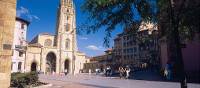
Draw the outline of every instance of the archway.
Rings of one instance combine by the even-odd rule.
[[[34,61],[31,65],[31,71],[37,71],[37,63],[35,62]]]
[[[51,52],[47,54],[46,61],[46,71],[47,73],[51,73],[56,72],[56,55],[52,52]]]
[[[69,71],[69,60],[67,58],[64,63],[64,70],[68,69],[67,70],[68,73]]]

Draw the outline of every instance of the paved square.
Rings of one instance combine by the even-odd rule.
[[[52,75],[39,75],[40,81],[49,83],[53,84],[50,88],[180,88],[180,84],[175,82],[168,82],[152,81],[138,80],[120,79],[117,77],[106,77],[91,75],[84,74],[80,74],[78,75],[73,76],[71,75],[66,76]],[[200,88],[200,84],[190,84],[189,82],[188,87],[189,88]]]

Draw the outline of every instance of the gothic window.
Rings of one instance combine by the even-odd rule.
[[[66,41],[65,45],[66,49],[69,49],[70,47],[70,40],[68,39],[66,39]]]
[[[70,29],[70,24],[68,22],[65,26],[66,31],[68,32]]]
[[[52,40],[50,39],[46,39],[44,43],[44,46],[51,46],[52,44]]]

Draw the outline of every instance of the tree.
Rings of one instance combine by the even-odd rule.
[[[111,35],[110,34],[115,28],[118,25],[122,25],[124,28],[132,30],[135,33],[138,29],[139,26],[142,21],[149,21],[153,22],[158,23],[159,29],[159,37],[167,36],[167,40],[169,40],[171,51],[172,52],[174,53],[171,58],[176,58],[175,61],[177,64],[177,68],[180,68],[179,72],[183,72],[184,74],[184,67],[182,58],[181,47],[180,48],[181,41],[179,40],[183,40],[192,39],[195,32],[196,33],[200,33],[200,1],[198,0],[192,0],[194,1],[186,0],[134,0],[86,0],[84,4],[83,5],[83,11],[90,15],[91,24],[88,28],[87,32],[96,31],[101,28],[105,28],[106,33],[105,42],[103,42],[107,44],[109,43],[108,39]],[[184,84],[185,74],[181,75],[180,74],[181,84],[182,88],[187,88],[183,86]],[[136,14],[140,16],[140,20],[135,19],[136,15]]]
[[[144,20],[152,20],[153,16],[153,11],[148,1],[144,0],[87,0],[83,3],[85,4],[82,6],[83,11],[90,15],[89,18],[90,22],[88,27],[86,28],[88,33],[97,31],[98,29],[103,28],[104,28],[106,32],[106,37],[103,39],[105,39],[104,44],[109,45],[109,39],[111,35],[111,33],[115,28],[117,25],[121,25],[125,27],[124,28],[126,27],[126,29],[138,29],[139,26],[141,22],[141,20],[137,20],[137,16],[141,16],[141,19]],[[137,12],[141,13],[139,14],[141,15],[134,14]]]

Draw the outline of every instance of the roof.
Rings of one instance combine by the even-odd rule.
[[[55,36],[49,33],[45,32],[43,33],[38,34],[40,35],[44,35]]]
[[[16,20],[21,21],[27,24],[28,26],[30,23],[30,22],[22,18],[18,17],[16,17]]]
[[[43,46],[39,43],[32,43],[34,44],[30,44],[27,46],[34,47],[41,47]]]

